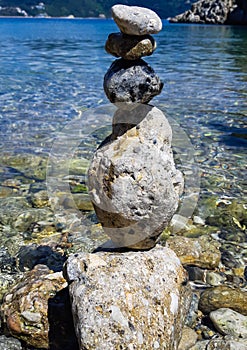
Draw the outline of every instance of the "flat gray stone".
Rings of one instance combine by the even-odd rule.
[[[134,6],[120,5],[116,5],[112,7],[112,16],[121,31],[126,34],[133,35],[137,35],[154,34],[160,32],[162,28],[162,22],[159,16],[153,11],[149,9],[141,7]]]
[[[191,298],[191,291],[186,282],[187,276],[179,260],[173,251],[164,247],[158,246],[151,250],[143,252],[127,252],[123,253],[103,252],[91,254],[87,253],[81,253],[70,256],[65,266],[65,273],[67,277],[72,304],[72,312],[80,349],[93,350],[139,349],[146,350],[154,349],[177,350],[185,318]]]
[[[163,84],[160,79],[151,67],[143,60],[129,61],[123,59],[119,59],[114,61],[106,73],[104,79],[104,90],[110,102],[115,103],[147,103],[151,101],[151,99],[162,92]]]
[[[111,33],[108,37],[105,46],[105,50],[110,54],[116,57],[121,57],[127,60],[136,60],[142,57],[151,55],[156,48],[156,43],[152,36],[148,35],[142,36],[132,36],[121,33]]]
[[[231,309],[227,308],[221,308],[211,312],[209,316],[215,327],[221,334],[226,335],[230,335],[242,338],[247,338],[247,316],[245,316]]]

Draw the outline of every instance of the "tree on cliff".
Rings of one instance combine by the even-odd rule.
[[[150,3],[150,1],[146,0],[82,0],[13,0],[0,0],[0,7],[18,7],[26,11],[30,15],[36,16],[39,11],[36,6],[42,1],[45,6],[45,12],[50,16],[58,16],[56,17],[72,15],[76,17],[88,17],[93,16],[97,17],[100,13],[110,17],[110,8],[115,4],[120,3],[128,5],[133,5],[147,7],[152,9],[158,13],[163,18],[170,17],[189,9],[194,0],[156,0]]]

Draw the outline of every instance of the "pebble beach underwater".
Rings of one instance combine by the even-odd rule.
[[[49,314],[51,327],[49,348],[55,350],[77,349],[67,289],[63,292],[64,282],[61,272],[68,255],[81,252],[91,252],[108,239],[97,219],[88,195],[87,184],[87,171],[94,151],[111,132],[110,118],[104,111],[112,111],[103,89],[103,77],[114,59],[104,51],[104,44],[109,33],[119,31],[113,20],[103,19],[58,19],[0,18],[0,25],[0,220],[0,298],[3,305],[6,293],[24,277],[33,283],[25,286],[25,293],[32,295],[39,287],[39,281],[43,278],[46,282],[45,286],[52,296],[49,302]],[[171,225],[161,234],[160,245],[168,246],[176,252],[188,273],[189,282],[193,291],[192,303],[186,322],[191,338],[196,337],[198,346],[190,349],[206,350],[206,343],[212,349],[224,349],[227,345],[231,349],[247,349],[247,267],[246,159],[247,75],[247,27],[174,24],[163,21],[163,30],[154,36],[158,46],[153,55],[144,59],[156,72],[164,84],[161,94],[155,97],[151,103],[163,112],[174,129],[173,142],[173,154],[176,166],[184,174],[186,191],[181,200],[186,203],[186,196],[192,195],[187,187],[193,185],[193,177],[196,173],[194,184],[197,192],[190,215],[184,219],[182,210],[178,211]],[[31,345],[10,336],[2,319],[0,349],[34,350],[42,347],[42,340]],[[62,188],[56,194],[60,207],[50,200],[49,184],[52,176],[64,183],[71,196]],[[230,319],[233,326],[230,332],[222,326],[222,318]],[[72,143],[73,137],[79,138],[77,125],[81,126],[82,140]],[[33,314],[31,322],[42,323],[43,318]],[[58,274],[54,283],[50,285],[51,274],[51,270]],[[208,313],[227,308],[223,316]],[[55,169],[51,169],[55,157],[57,162]],[[90,134],[82,132],[89,125]],[[64,157],[70,149],[72,158]],[[25,316],[29,321],[31,316],[23,311]]]

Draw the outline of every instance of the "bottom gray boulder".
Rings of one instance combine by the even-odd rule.
[[[100,350],[105,349],[109,350],[124,349],[132,350],[136,349],[143,350],[159,349],[168,350],[176,350],[180,339],[185,317],[190,303],[191,290],[187,285],[187,275],[175,253],[168,248],[158,246],[149,251],[141,252],[130,251],[125,253],[101,252],[92,254],[88,253],[81,253],[70,256],[65,267],[65,272],[69,285],[75,327],[81,350]]]

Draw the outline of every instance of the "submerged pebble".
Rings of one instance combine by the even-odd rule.
[[[210,313],[210,312],[220,308],[230,308],[244,315],[247,315],[247,291],[243,290],[239,288],[233,288],[223,285],[211,288],[210,288],[203,292],[200,298],[199,309],[203,311],[206,314]]]
[[[220,308],[216,310],[211,312],[210,313],[210,318],[213,323],[215,327],[221,334],[226,335],[230,335],[236,337],[243,338],[247,338],[247,316],[245,316],[235,311],[228,308]]]
[[[212,239],[206,235],[197,238],[189,238],[180,236],[170,237],[167,241],[167,246],[174,250],[184,265],[192,265],[204,268],[212,269],[219,266],[221,255],[219,249],[219,243]]]

